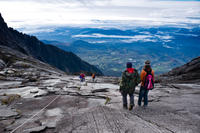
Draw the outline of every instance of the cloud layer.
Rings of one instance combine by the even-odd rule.
[[[22,28],[30,26],[34,26],[38,27],[43,26],[50,26],[54,25],[58,26],[67,25],[91,25],[114,26],[125,25],[123,26],[131,25],[129,26],[137,25],[141,26],[164,25],[177,25],[196,24],[200,24],[200,1],[180,0],[172,0],[174,1],[164,0],[53,0],[55,1],[49,0],[0,0],[0,11],[5,19],[8,23],[8,25],[17,28]]]
[[[92,38],[96,39],[100,38],[111,39],[116,39],[122,41],[120,42],[130,43],[139,41],[146,42],[157,42],[158,40],[162,40],[164,42],[168,42],[172,40],[169,40],[173,38],[174,37],[167,35],[157,35],[159,34],[154,35],[150,34],[144,35],[136,35],[132,36],[118,35],[108,35],[102,34],[95,33],[91,34],[83,34],[85,35],[81,34],[72,36],[74,38]],[[97,42],[100,43],[106,43],[104,42]]]

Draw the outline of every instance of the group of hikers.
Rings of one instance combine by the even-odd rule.
[[[141,106],[142,100],[144,97],[144,107],[147,107],[148,103],[148,92],[154,88],[154,72],[151,67],[150,62],[148,59],[145,63],[144,67],[141,72],[140,77],[137,70],[133,68],[132,67],[132,63],[128,62],[126,66],[127,67],[125,71],[124,71],[122,75],[122,79],[120,85],[120,91],[122,95],[123,103],[123,107],[124,109],[128,109],[127,102],[127,95],[129,95],[130,99],[129,111],[130,110],[132,110],[135,105],[134,102],[134,96],[135,88],[141,81],[141,86],[140,88],[138,102],[138,106]]]
[[[81,73],[79,77],[81,82],[84,82],[85,80],[85,74],[83,73]],[[92,76],[92,81],[95,82],[95,73],[93,73]]]
[[[147,107],[148,103],[148,92],[154,88],[154,72],[151,67],[150,62],[148,59],[145,63],[144,67],[141,72],[140,76],[139,77],[138,71],[134,68],[132,67],[132,63],[130,62],[129,61],[126,65],[127,69],[122,73],[122,78],[120,84],[120,89],[119,89],[122,95],[123,104],[123,108],[126,109],[132,110],[135,105],[134,102],[134,97],[135,87],[139,84],[141,83],[140,92],[139,90],[138,106],[141,106],[142,102],[142,99],[144,99],[144,107]],[[83,82],[85,81],[85,75],[86,74],[82,73],[80,75],[80,81]],[[129,107],[128,109],[127,99],[127,95],[129,95],[130,99],[130,102]],[[93,72],[92,76],[92,80],[94,83],[95,79],[95,75]]]

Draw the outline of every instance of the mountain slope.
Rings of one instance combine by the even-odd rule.
[[[198,58],[195,58],[189,62],[185,64],[184,65],[173,69],[169,72],[165,74],[161,75],[161,77],[160,77],[163,82],[182,82],[184,83],[189,82],[198,83],[200,80],[200,57],[196,57]]]
[[[71,52],[66,52],[54,46],[48,45],[44,45],[44,43],[38,40],[36,37],[27,35],[19,32],[11,28],[8,28],[7,24],[4,21],[0,13],[0,45],[6,46],[21,52],[27,55],[29,55],[33,57],[51,65],[59,69],[69,73],[77,73],[82,71],[87,72],[95,72],[100,75],[102,75],[102,72],[97,68],[82,60],[77,56]]]
[[[155,89],[149,93],[149,104],[147,108],[140,107],[136,105],[133,111],[123,110],[122,105],[121,95],[119,92],[119,85],[115,84],[119,81],[117,78],[109,77],[97,77],[97,82],[92,82],[91,77],[86,77],[86,82],[81,82],[77,80],[77,76],[70,76],[63,74],[45,72],[31,67],[28,69],[20,69],[7,67],[2,71],[0,69],[0,77],[2,72],[3,74],[5,78],[10,79],[17,78],[17,80],[7,81],[0,80],[0,100],[4,105],[0,105],[0,133],[8,133],[12,132],[17,133],[28,133],[33,132],[52,133],[56,132],[61,133],[67,133],[71,132],[82,133],[109,133],[111,132],[116,133],[121,132],[136,133],[134,132],[147,133],[199,133],[200,129],[200,119],[199,115],[200,85],[192,84],[155,84]],[[138,99],[139,87],[136,86],[135,101]],[[27,75],[28,72],[31,75]]]

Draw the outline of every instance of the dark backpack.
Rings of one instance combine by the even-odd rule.
[[[152,90],[154,87],[154,81],[153,76],[151,71],[147,72],[147,74],[145,78],[144,87],[144,88],[148,90]]]
[[[121,86],[122,89],[130,89],[135,88],[135,87],[140,81],[140,79],[138,79],[139,77],[138,73],[136,69],[135,68],[133,73],[129,73],[126,71],[123,72]]]

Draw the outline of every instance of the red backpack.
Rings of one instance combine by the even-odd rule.
[[[144,87],[144,88],[148,90],[152,90],[154,87],[154,81],[153,76],[151,70],[149,73],[148,71],[145,78]]]

